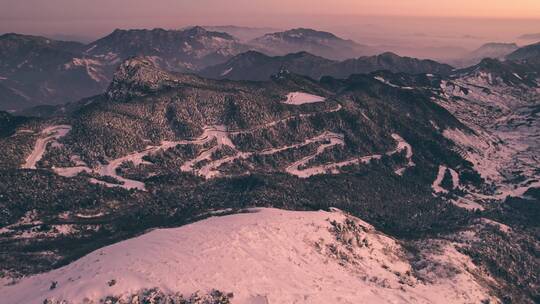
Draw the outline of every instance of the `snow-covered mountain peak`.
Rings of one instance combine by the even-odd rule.
[[[46,299],[71,303],[96,303],[108,296],[116,296],[125,303],[136,303],[130,295],[147,288],[157,288],[167,293],[179,292],[188,295],[199,291],[205,293],[217,289],[229,295],[231,303],[240,304],[271,303],[462,303],[478,302],[490,298],[470,273],[475,267],[457,251],[449,249],[440,257],[461,270],[450,279],[440,275],[430,283],[422,283],[416,279],[399,243],[395,240],[378,232],[369,224],[340,212],[296,212],[273,209],[253,209],[246,213],[211,218],[178,228],[154,230],[144,235],[97,250],[65,267],[47,273],[26,278],[14,285],[0,287],[4,300],[10,303],[42,303]]]

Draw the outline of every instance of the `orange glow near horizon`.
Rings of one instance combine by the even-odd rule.
[[[174,28],[191,25],[234,25],[277,28],[306,27],[342,32],[353,38],[356,34],[353,29],[359,32],[367,26],[375,26],[374,31],[379,30],[376,35],[381,36],[380,28],[387,29],[386,33],[421,33],[432,32],[441,36],[450,34],[461,35],[469,34],[491,40],[511,39],[522,34],[537,33],[540,29],[540,0],[226,0],[99,0],[85,1],[63,0],[0,0],[0,33],[7,32],[36,33],[67,33],[84,34],[94,37],[106,34],[115,28],[151,28],[155,27]],[[465,18],[474,19],[474,21],[460,21]],[[496,19],[496,23],[491,22],[483,19]],[[391,18],[378,18],[387,16]]]
[[[294,2],[295,11],[301,12],[302,8],[307,8],[318,13],[354,14],[377,15],[440,17],[480,17],[503,18],[540,18],[540,0],[386,0],[370,1],[348,0],[336,0],[332,1],[320,0],[298,0]],[[284,1],[280,0],[273,3],[283,4],[285,8],[290,1]]]
[[[144,15],[150,17],[156,17],[174,14],[185,17],[191,14],[204,15],[214,18],[224,14],[230,14],[238,16],[253,14],[288,14],[369,15],[453,17],[527,18],[540,18],[540,0],[375,0],[230,0],[226,1],[216,0],[117,0],[113,1],[107,0],[80,1],[66,0],[28,0],[24,1],[8,0],[0,0],[0,16],[9,19],[17,19],[23,17],[46,17],[50,13],[54,17],[73,15],[91,17],[109,17],[113,15],[123,18]]]

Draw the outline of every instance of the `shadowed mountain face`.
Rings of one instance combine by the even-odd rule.
[[[27,103],[28,99],[22,93],[18,92],[8,84],[2,84],[0,80],[0,96],[2,96],[2,105],[0,108],[10,110],[18,109],[22,106],[31,105]]]
[[[41,103],[56,104],[78,99],[99,92],[104,86],[94,80],[81,62],[74,63],[73,59],[83,51],[84,45],[79,43],[56,41],[42,37],[28,36],[13,34],[0,35],[0,92],[0,109],[19,109]]]
[[[23,69],[30,70],[35,66],[41,68],[45,68],[49,66],[54,66],[67,60],[84,49],[83,43],[71,42],[57,41],[42,37],[21,35],[17,34],[5,34],[0,37],[0,67],[4,73],[18,69]]]
[[[207,66],[223,62],[233,55],[248,49],[228,34],[207,31],[197,26],[181,31],[168,31],[160,29],[150,30],[117,30],[105,37],[87,45],[78,43],[55,41],[47,38],[10,34],[0,36],[0,91],[6,91],[0,98],[0,109],[18,110],[40,104],[61,104],[101,93],[106,89],[116,68],[123,60],[136,55],[148,56],[157,65],[172,71],[192,71]]]
[[[205,77],[220,79],[245,80],[254,80],[258,81],[269,80],[273,74],[277,74],[283,67],[291,72],[308,76],[315,79],[319,78],[328,70],[338,62],[304,52],[296,53],[283,56],[278,56],[272,57],[256,51],[250,51],[236,56],[225,63],[218,65],[209,67],[201,71],[200,74]]]
[[[200,72],[202,76],[219,79],[248,80],[268,80],[274,74],[278,73],[280,69],[286,69],[290,72],[318,79],[324,76],[331,76],[339,78],[345,78],[353,74],[365,74],[380,70],[384,70],[414,74],[426,73],[443,75],[447,75],[454,69],[450,66],[430,60],[422,60],[406,57],[401,57],[392,53],[386,53],[379,55],[341,61],[335,61],[316,56],[306,52],[302,52],[288,55],[271,57],[258,52],[251,51],[236,56],[223,64],[206,68]]]
[[[509,60],[525,60],[532,59],[540,57],[540,42],[538,43],[533,44],[526,46],[525,46],[509,54],[506,58]]]
[[[245,45],[240,44],[236,39],[228,34],[208,31],[201,27],[194,27],[179,31],[158,29],[148,30],[117,30],[105,37],[89,44],[85,54],[98,57],[112,55],[121,60],[134,56],[147,56],[155,59],[157,64],[169,70],[176,71],[189,71],[197,70],[202,67],[222,62],[231,56],[247,49]]]
[[[244,44],[229,34],[210,31],[198,26],[179,30],[118,30],[94,42],[84,45],[80,43],[56,41],[46,38],[13,34],[0,35],[0,110],[21,110],[35,106],[56,105],[103,93],[111,81],[114,72],[121,62],[133,56],[144,56],[155,65],[168,71],[199,73],[207,77],[256,80],[266,80],[285,66],[293,72],[318,79],[322,76],[346,77],[355,73],[366,73],[383,69],[396,72],[448,74],[452,67],[431,61],[398,56],[390,53],[369,57],[357,57],[370,52],[369,48],[349,40],[342,39],[330,33],[306,29],[298,29],[264,35]],[[257,49],[267,54],[292,54],[274,58],[250,50]],[[358,58],[339,62],[332,59]]]
[[[0,137],[4,137],[12,135],[17,127],[27,121],[27,118],[23,117],[13,116],[6,112],[2,111],[0,111]]]
[[[540,69],[540,61],[533,59],[521,61],[500,61],[496,59],[492,59],[486,58],[476,65],[471,67],[455,71],[454,75],[463,75],[484,73],[484,75],[491,75],[490,83],[494,85],[505,85],[519,88],[519,86],[523,85],[529,88],[534,88],[538,86],[538,81]],[[535,93],[532,90],[531,93]]]

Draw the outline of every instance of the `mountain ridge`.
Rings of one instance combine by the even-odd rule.
[[[525,60],[532,59],[540,57],[540,42],[532,44],[525,46],[524,46],[506,56],[507,59],[512,60]]]
[[[4,94],[0,100],[0,109],[19,110],[33,105],[50,104],[62,104],[101,93],[107,88],[118,65],[124,60],[135,55],[147,56],[160,66],[169,70],[184,71],[192,71],[206,65],[216,64],[226,60],[230,56],[248,48],[228,34],[207,31],[201,27],[194,27],[183,31],[158,29],[150,30],[116,30],[104,37],[88,44],[55,41],[44,37],[10,34],[0,35],[0,90],[4,88],[10,95]],[[28,60],[35,57],[35,63]],[[24,47],[30,43],[30,47]],[[12,50],[18,50],[15,54]],[[21,49],[26,51],[22,54]]]
[[[452,61],[453,64],[462,68],[472,66],[480,63],[483,59],[488,58],[503,60],[510,54],[520,48],[516,43],[513,43],[489,42],[470,52],[461,58]]]
[[[297,28],[281,32],[270,33],[251,41],[252,45],[265,52],[272,55],[284,55],[288,53],[294,53],[302,51],[306,51],[316,55],[335,60],[341,60],[358,56],[373,52],[369,47],[357,43],[351,40],[343,39],[329,32],[319,31],[306,28]]]
[[[286,69],[292,72],[305,75],[318,80],[323,76],[331,76],[339,78],[345,78],[352,74],[369,73],[379,70],[388,70],[394,72],[403,72],[413,74],[428,73],[446,75],[451,73],[453,67],[430,60],[423,60],[407,57],[402,57],[393,53],[387,52],[379,55],[339,61],[331,60],[305,52],[294,53],[281,56],[270,56],[255,51],[239,54],[223,64],[206,68],[199,73],[203,76],[220,79],[247,80],[268,80],[282,68]]]

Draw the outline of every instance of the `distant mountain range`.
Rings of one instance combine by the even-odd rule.
[[[317,79],[326,75],[343,78],[356,73],[367,73],[379,70],[409,73],[425,73],[447,75],[452,70],[451,66],[433,61],[402,57],[388,52],[375,56],[373,48],[337,36],[331,33],[302,28],[264,34],[268,29],[253,29],[230,26],[205,28],[196,26],[178,30],[116,30],[110,34],[89,44],[73,42],[58,41],[42,37],[13,34],[0,35],[0,110],[19,111],[33,106],[62,104],[72,102],[104,92],[111,82],[113,74],[121,62],[133,56],[143,56],[161,68],[169,71],[197,73],[207,77],[252,80],[266,80],[282,68]],[[468,56],[464,61],[471,64],[479,62],[484,56],[500,58],[517,47],[512,44],[488,44]],[[518,60],[538,56],[537,44],[514,51],[507,59]],[[236,33],[262,34],[250,41],[246,35],[240,40],[230,34],[208,29],[213,29]],[[469,64],[455,64],[460,68]]]
[[[85,50],[84,55],[108,60],[113,63],[134,56],[146,56],[154,59],[159,66],[172,71],[194,71],[206,66],[220,63],[234,55],[247,50],[248,46],[239,43],[237,39],[226,33],[208,31],[201,27],[193,27],[183,30],[166,30],[162,29],[144,30],[116,30],[111,34],[88,45],[88,49]]]
[[[467,54],[456,60],[451,61],[452,64],[459,67],[466,67],[474,65],[479,63],[485,58],[499,59],[503,59],[509,54],[519,49],[518,45],[514,43],[486,43],[477,49]]]
[[[538,82],[540,70],[540,61],[522,62],[515,62],[510,60],[506,61],[502,61],[495,59],[488,58],[484,59],[477,65],[456,71],[454,75],[474,75],[477,77],[484,77],[481,75],[489,75],[490,79],[488,79],[491,85],[498,85],[515,86],[522,85],[533,88],[538,86]]]
[[[281,31],[279,29],[274,28],[256,27],[249,27],[229,25],[223,26],[201,26],[209,31],[221,32],[229,34],[233,36],[243,42],[248,42],[269,33],[273,33]]]
[[[0,36],[0,91],[6,91],[0,98],[0,109],[20,109],[39,104],[60,104],[101,93],[105,90],[112,78],[113,74],[120,62],[132,56],[146,56],[163,68],[174,71],[193,71],[211,65],[223,62],[232,56],[249,49],[229,34],[208,31],[200,27],[193,27],[182,31],[157,29],[151,30],[116,30],[109,35],[87,45],[81,43],[57,41],[41,37],[10,34]]]
[[[254,46],[258,49],[270,55],[282,55],[304,51],[323,57],[336,60],[342,60],[376,53],[373,49],[365,45],[359,44],[351,40],[345,40],[331,33],[303,28],[298,28],[282,32],[270,33],[251,41],[250,44]]]
[[[532,33],[530,34],[525,34],[518,37],[518,39],[523,40],[533,40],[537,41],[540,40],[540,33]]]
[[[386,70],[394,72],[401,72],[413,74],[428,73],[447,75],[454,69],[450,66],[430,60],[422,60],[406,57],[401,57],[392,53],[384,53],[380,55],[364,57],[342,61],[334,61],[305,52],[301,52],[282,56],[269,56],[253,50],[236,56],[223,64],[209,67],[199,72],[203,76],[218,79],[249,80],[269,80],[275,74],[284,69],[297,74],[308,76],[316,80],[324,76],[332,76],[338,78],[345,78],[353,74],[365,74],[380,70]]]
[[[41,37],[12,34],[0,35],[0,93],[0,109],[18,109],[41,103],[57,104],[75,100],[87,96],[92,95],[106,87],[108,81],[93,73],[93,61],[79,60],[75,59],[84,51],[85,46],[81,43],[57,41]]]

